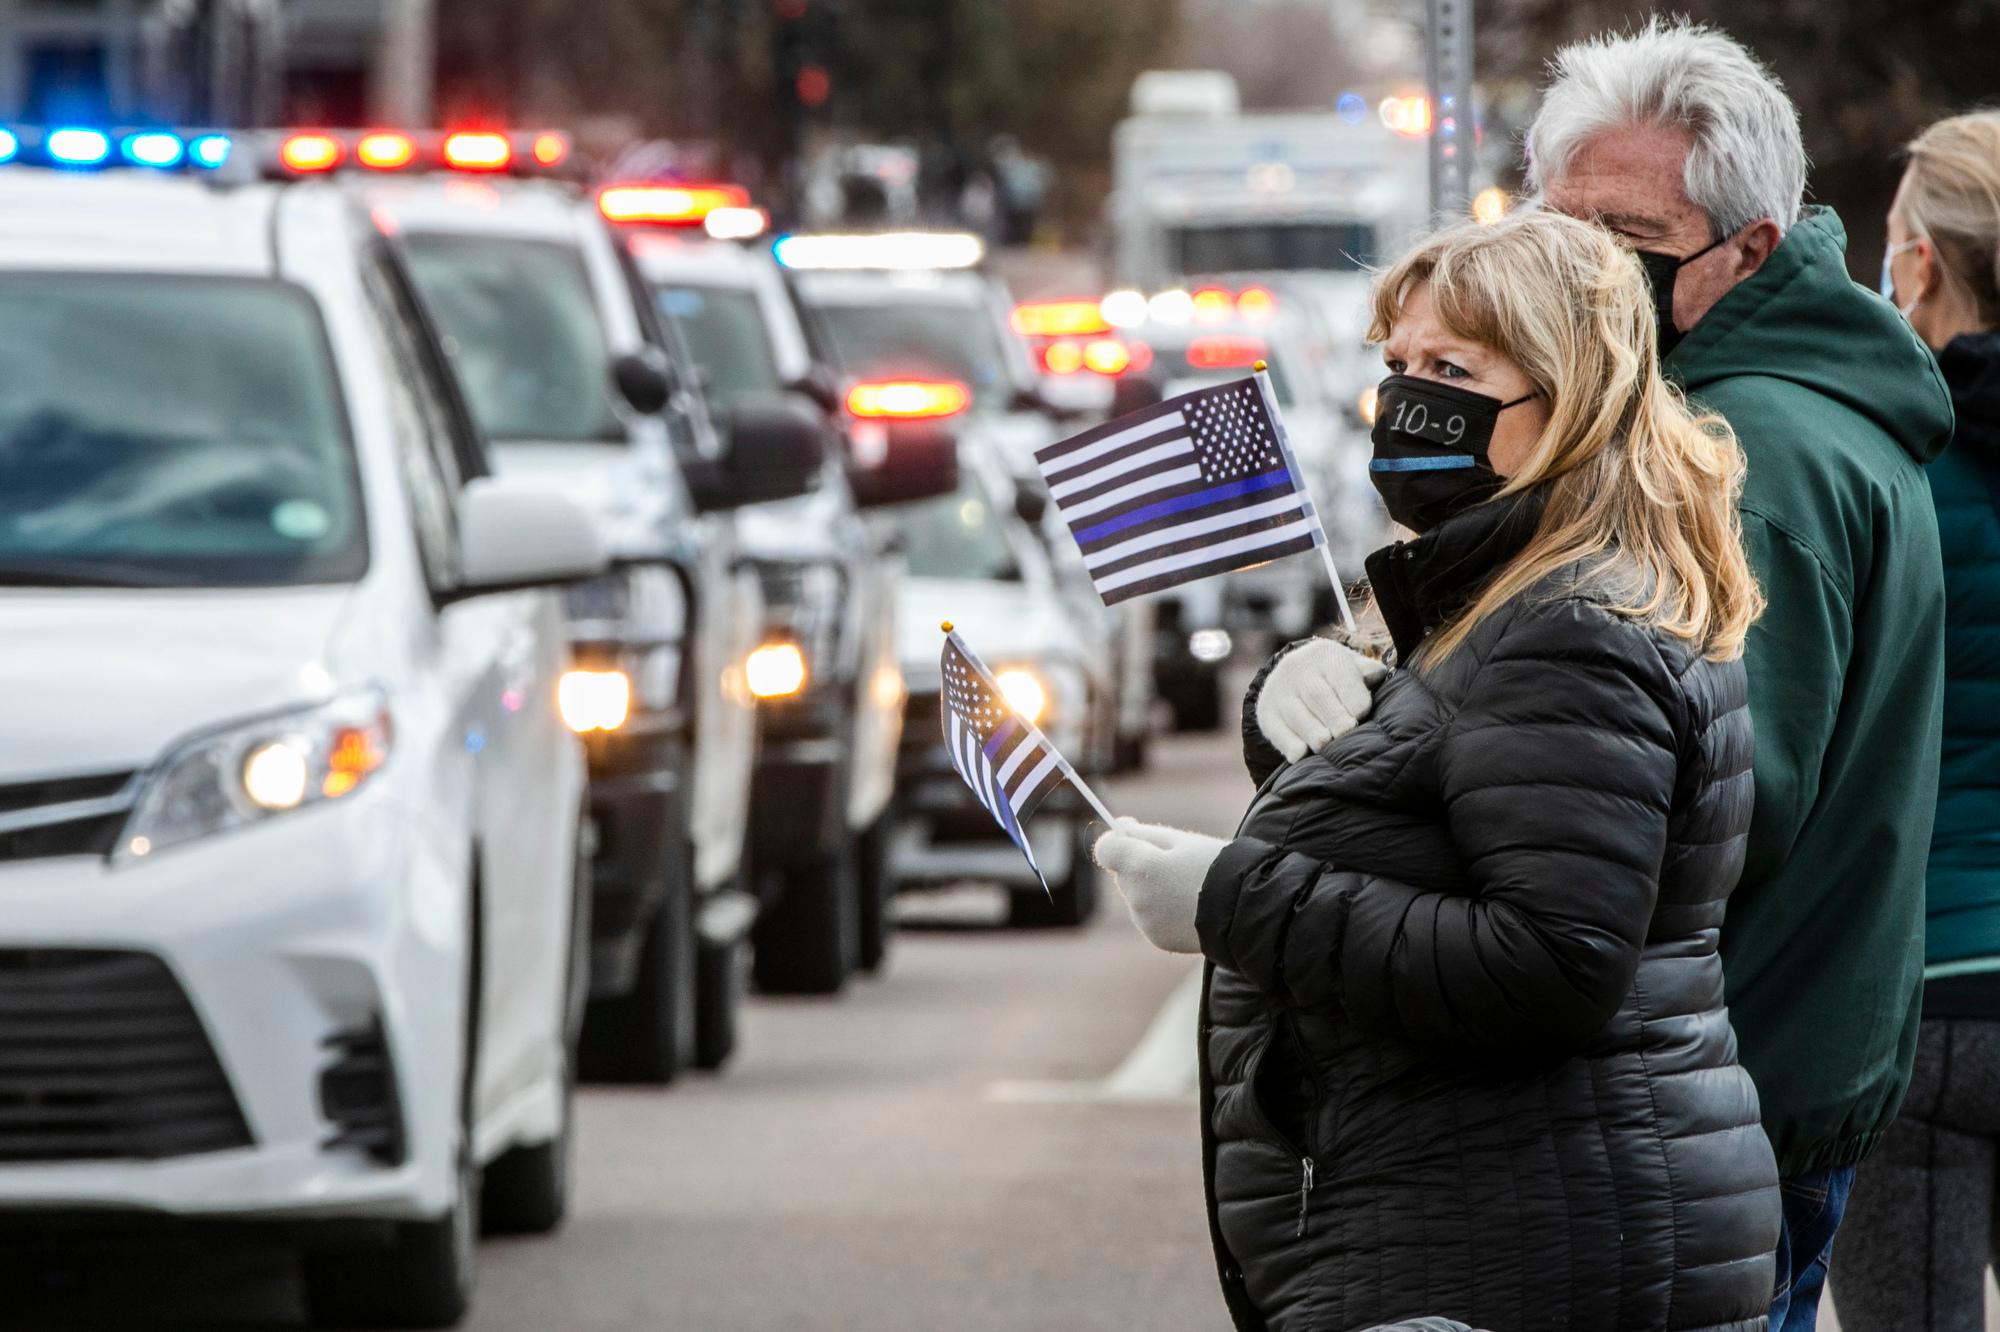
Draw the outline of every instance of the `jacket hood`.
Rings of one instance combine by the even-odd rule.
[[[1758,272],[1725,295],[1665,360],[1665,368],[1698,399],[1704,386],[1739,376],[1760,376],[1790,381],[1844,405],[1878,425],[1919,463],[1931,461],[1951,441],[1947,392],[1934,359],[1889,303],[1852,281],[1845,266],[1845,229],[1830,208],[1809,208]]]
[[[2000,461],[2000,331],[1955,337],[1939,354],[1940,369],[1951,393],[1955,417],[1955,442],[1961,447],[1969,447],[1990,460]]]

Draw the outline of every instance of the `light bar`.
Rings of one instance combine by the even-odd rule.
[[[210,170],[227,161],[230,137],[214,131],[176,129],[153,126],[130,127],[48,126],[16,124],[0,127],[0,162],[68,169],[86,169],[128,167],[165,171],[188,165]]]
[[[1243,289],[1235,297],[1235,308],[1239,317],[1254,321],[1267,320],[1275,314],[1277,303],[1275,295],[1270,289],[1258,285]]]
[[[794,270],[864,270],[909,271],[973,268],[984,259],[985,243],[972,233],[934,232],[896,232],[892,233],[791,235],[778,238],[772,249],[779,264]]]
[[[600,190],[598,197],[599,210],[606,219],[613,222],[700,226],[711,212],[723,209],[747,209],[750,202],[747,191],[735,185],[679,185],[639,183],[609,185]]]
[[[276,176],[318,174],[355,166],[370,172],[408,172],[446,170],[486,176],[498,174],[543,175],[569,159],[570,144],[566,136],[553,131],[501,132],[496,130],[376,129],[313,129],[259,134],[251,143],[261,166]]]
[[[965,411],[970,403],[970,394],[963,385],[950,381],[910,381],[857,382],[848,392],[846,403],[849,412],[859,418],[921,419],[952,416]]]
[[[1218,322],[1226,320],[1233,315],[1235,307],[1234,297],[1227,289],[1216,287],[1204,287],[1193,292],[1190,297],[1191,314],[1197,322]]]
[[[1106,332],[1109,328],[1098,301],[1090,300],[1065,300],[1021,303],[1013,311],[1009,320],[1015,332],[1023,336],[1057,337],[1090,335]]]

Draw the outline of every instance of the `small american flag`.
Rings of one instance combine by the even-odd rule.
[[[1070,765],[1034,725],[1012,710],[995,680],[955,633],[947,631],[942,656],[941,710],[948,749],[960,775],[1041,877],[1022,823],[1040,802],[1075,774]]]
[[[1036,458],[1058,508],[1073,533],[1101,599],[1108,604],[1313,549],[1325,538],[1261,375],[1181,395],[1037,451]]]

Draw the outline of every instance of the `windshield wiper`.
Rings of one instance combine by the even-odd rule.
[[[0,586],[65,588],[72,587],[153,588],[189,585],[184,576],[140,565],[83,558],[27,558],[0,556]]]

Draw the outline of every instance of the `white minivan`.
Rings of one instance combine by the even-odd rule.
[[[567,500],[497,482],[398,261],[365,216],[327,184],[221,186],[148,172],[0,169],[0,638],[0,1157],[0,1209],[113,1211],[281,1223],[303,1243],[306,1308],[316,1324],[449,1326],[466,1310],[482,1206],[488,1229],[552,1230],[567,1198],[572,1053],[585,978],[587,881],[580,877],[584,755],[558,712],[557,682],[566,662],[561,596],[543,586],[603,571],[596,531]]]

